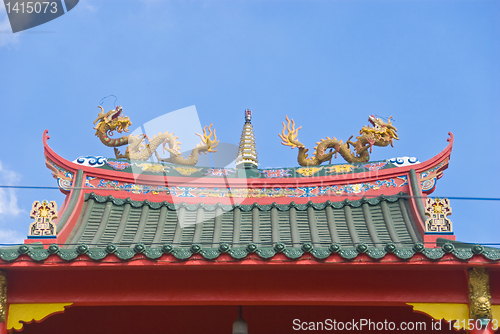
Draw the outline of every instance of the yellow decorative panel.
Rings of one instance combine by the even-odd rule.
[[[72,303],[39,303],[37,304],[10,304],[9,307],[7,323],[7,328],[8,330],[12,329],[21,330],[24,324],[20,322],[29,323],[33,321],[40,321],[52,314],[62,312],[64,312],[66,306],[72,305]]]
[[[467,304],[449,303],[406,303],[409,305],[413,306],[413,310],[422,312],[428,315],[437,320],[443,319],[447,321],[452,320],[465,320],[469,319],[469,309]]]
[[[492,317],[492,319],[496,319],[500,324],[500,305],[491,305]]]

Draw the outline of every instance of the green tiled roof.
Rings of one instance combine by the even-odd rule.
[[[78,223],[67,241],[68,244],[106,245],[112,243],[119,246],[132,247],[136,244],[155,245],[170,244],[176,247],[189,249],[194,244],[217,248],[223,243],[235,248],[253,243],[260,247],[272,247],[280,242],[288,247],[295,247],[309,242],[315,247],[335,243],[345,247],[364,243],[371,246],[383,246],[388,243],[392,242],[399,246],[421,241],[417,232],[404,194],[352,201],[297,204],[244,205],[198,204],[174,204],[166,202],[137,201],[99,196],[92,193],[86,195],[84,207]]]
[[[25,254],[35,261],[43,261],[53,254],[64,260],[71,261],[82,255],[98,261],[112,255],[122,260],[128,260],[139,254],[154,261],[167,253],[179,260],[185,260],[197,253],[207,260],[213,260],[226,253],[236,260],[244,258],[253,253],[263,259],[269,259],[281,252],[292,261],[308,253],[319,261],[337,253],[343,260],[352,260],[363,254],[374,260],[382,259],[390,252],[403,261],[419,254],[430,260],[438,260],[447,254],[452,254],[456,259],[467,260],[477,254],[489,260],[500,261],[500,249],[453,242],[443,239],[438,241],[438,248],[426,248],[420,238],[409,210],[407,195],[403,194],[351,201],[296,204],[291,204],[249,205],[195,204],[142,201],[101,196],[91,193],[85,195],[85,203],[77,225],[64,245],[51,244],[46,250],[40,244],[29,244],[16,247],[0,248],[0,260],[13,261]]]

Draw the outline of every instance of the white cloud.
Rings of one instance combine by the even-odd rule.
[[[24,237],[19,234],[19,232],[12,230],[0,230],[0,244],[23,244],[24,242]]]
[[[4,189],[0,189],[0,220],[4,216],[16,216],[23,211],[18,207],[17,201],[17,197],[14,189],[10,189],[6,190]]]
[[[5,7],[5,6],[0,5],[0,48],[6,46],[7,46],[18,43],[19,39],[19,35],[17,34],[12,33],[12,31]]]
[[[22,212],[24,212],[18,206],[16,193],[15,189],[0,188],[0,219],[6,216],[16,216]],[[0,185],[12,185],[16,183],[20,180],[21,176],[17,173],[13,171],[5,169],[0,161]]]
[[[75,14],[75,12],[81,14],[94,13],[98,8],[99,3],[96,1],[92,1],[88,0],[86,1],[79,1],[77,5],[72,9],[70,13]],[[92,5],[91,2],[95,2]]]

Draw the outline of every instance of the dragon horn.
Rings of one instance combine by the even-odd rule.
[[[97,118],[96,119],[93,123],[95,125],[98,120],[102,117],[103,114],[104,116],[104,111],[102,107],[103,106],[99,106],[97,107],[101,109],[101,112],[99,113]]]

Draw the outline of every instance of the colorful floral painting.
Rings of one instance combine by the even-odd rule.
[[[393,178],[388,180],[379,180],[373,183],[366,183],[350,184],[339,186],[333,186],[329,187],[331,192],[337,195],[346,194],[356,194],[367,191],[372,190],[379,190],[382,186],[391,187],[396,187],[398,186]]]
[[[168,172],[168,167],[161,164],[153,163],[145,163],[137,164],[139,163],[134,163],[135,166],[141,168],[142,171],[146,172],[159,173]]]
[[[306,177],[314,175],[316,173],[322,169],[323,167],[311,167],[307,168],[300,168],[295,171],[303,176],[307,176]]]
[[[377,162],[375,163],[371,163],[362,165],[362,167],[363,167],[371,171],[377,171],[381,169],[385,166],[386,166],[388,162]]]
[[[326,167],[324,168],[326,169],[328,173],[348,173],[352,171],[356,166],[344,164],[345,165],[337,165]]]
[[[93,184],[92,183],[96,178],[94,177],[86,176],[85,185],[86,188],[94,188],[97,187]]]
[[[408,184],[406,177],[399,177],[395,179],[378,180],[374,182],[369,182],[343,185],[325,186],[300,187],[294,188],[290,187],[286,188],[243,188],[197,187],[179,186],[173,187],[142,185],[109,180],[98,179],[87,176],[86,181],[86,187],[107,189],[122,190],[136,194],[142,194],[169,195],[180,198],[204,198],[208,197],[217,198],[278,198],[285,197],[296,198],[358,194],[378,190],[382,188],[401,187]]]
[[[259,171],[267,178],[281,178],[291,176],[290,171],[291,170],[281,169],[272,169],[270,170],[265,170]]]
[[[221,168],[217,168],[215,169],[207,169],[204,174],[204,175],[209,176],[219,176],[217,177],[226,176],[232,174],[236,172],[235,169],[227,169]]]
[[[421,183],[422,189],[422,191],[426,193],[430,193],[434,190],[436,183],[436,178],[434,177],[435,178],[428,179],[424,181]]]
[[[421,173],[420,177],[422,178],[420,179],[427,179],[430,177],[432,177],[432,173],[436,172],[439,169],[448,163],[448,159],[445,159],[445,160],[428,170]]]
[[[122,190],[136,194],[146,194],[151,193],[155,195],[162,193],[169,194],[170,192],[168,187],[160,186],[153,186],[137,184],[127,183],[117,182],[119,181],[103,180],[101,179],[96,188],[102,188],[118,190]]]
[[[112,167],[113,169],[118,170],[123,170],[131,166],[132,165],[128,162],[124,161],[106,161],[106,164]]]
[[[172,169],[176,170],[178,173],[184,176],[188,176],[192,174],[201,170],[201,168],[188,167],[184,166],[181,166],[177,167],[172,167]]]
[[[85,188],[98,188],[118,190],[126,191],[131,193],[138,194],[146,194],[150,193],[156,195],[163,194],[167,195],[170,194],[170,189],[165,186],[154,186],[137,184],[121,182],[113,180],[98,179],[94,177],[87,176],[85,180]]]
[[[66,170],[60,167],[50,160],[46,158],[46,165],[52,172],[53,176],[57,181],[58,187],[65,191],[71,191],[72,187],[73,177],[74,177],[73,173]]]

